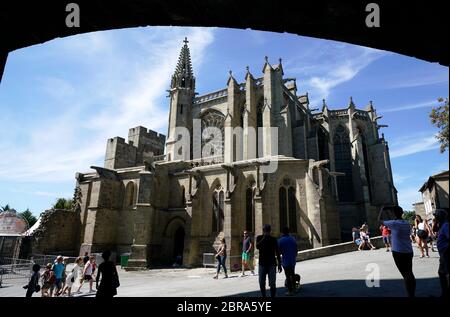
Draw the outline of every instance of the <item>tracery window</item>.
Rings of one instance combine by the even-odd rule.
[[[334,135],[333,141],[334,145],[334,149],[335,165],[336,172],[340,172],[345,173],[345,176],[341,176],[337,177],[337,182],[339,201],[344,202],[353,202],[354,200],[353,180],[352,167],[352,162],[351,145],[348,130],[340,124],[336,129]]]
[[[202,157],[217,156],[219,155],[224,156],[224,122],[225,118],[223,114],[218,111],[210,110],[202,117],[201,122],[202,131],[201,135]]]

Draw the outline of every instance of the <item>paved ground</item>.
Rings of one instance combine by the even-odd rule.
[[[337,297],[346,296],[357,297],[386,296],[390,297],[405,296],[403,281],[393,262],[392,255],[384,249],[371,251],[353,252],[338,255],[298,262],[295,271],[302,276],[302,285],[300,291],[294,296],[303,297],[317,297],[326,296]],[[239,296],[250,297],[259,296],[258,276],[238,277],[239,273],[231,273],[229,279],[222,279],[222,274],[217,281],[213,279],[214,269],[210,268],[197,268],[195,269],[163,269],[135,272],[126,272],[119,269],[121,286],[118,290],[118,296],[164,297],[169,296],[191,297],[195,296],[202,297]],[[438,263],[438,254],[434,252],[430,253],[430,258],[420,258],[416,248],[413,263],[413,268],[417,281],[417,290],[416,295],[426,297],[440,295],[439,281],[437,277]],[[13,284],[7,284],[5,280],[4,288],[0,288],[0,297],[11,296],[24,296],[25,292],[21,287],[25,284],[21,280]],[[380,280],[379,287],[366,287],[366,279],[368,275],[379,271]],[[285,292],[284,283],[284,273],[277,275],[278,296],[284,296]],[[92,294],[83,293],[75,296],[95,296]],[[87,292],[88,288],[85,284],[82,291]]]

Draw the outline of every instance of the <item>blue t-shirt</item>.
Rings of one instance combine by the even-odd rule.
[[[402,220],[396,219],[398,220],[393,220],[383,221],[383,224],[388,227],[391,231],[391,247],[392,251],[396,252],[405,253],[413,253],[410,237],[410,231],[411,233],[410,225],[407,220]]]
[[[280,252],[282,256],[282,266],[285,267],[294,266],[296,265],[297,251],[297,244],[295,240],[292,236],[287,235],[283,235],[278,241]]]
[[[439,252],[443,252],[444,250],[448,248],[449,240],[449,225],[448,221],[445,221],[440,227],[438,232],[437,247]]]
[[[56,279],[61,279],[65,266],[63,263],[55,263],[53,267],[54,272]]]

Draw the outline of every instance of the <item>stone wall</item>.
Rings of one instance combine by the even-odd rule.
[[[64,255],[78,255],[79,244],[80,214],[77,212],[67,210],[55,209],[51,209],[44,212],[41,216],[41,222],[38,228],[33,233],[31,237],[31,248],[30,252],[33,254],[47,254],[64,253]]]
[[[18,242],[21,238],[16,236],[0,236],[0,257],[13,258],[16,248],[16,246]]]
[[[316,258],[329,256],[343,253],[356,251],[358,248],[354,242],[348,242],[344,243],[341,243],[313,249],[301,251],[298,252],[297,257],[297,261],[303,261]],[[377,248],[381,248],[384,247],[383,241],[381,235],[370,239],[371,243]]]

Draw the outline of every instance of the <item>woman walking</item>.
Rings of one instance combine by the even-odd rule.
[[[216,256],[215,256],[218,262],[216,276],[215,274],[214,279],[217,279],[220,271],[221,266],[222,266],[224,270],[225,276],[224,278],[228,278],[227,271],[225,263],[227,255],[226,252],[226,242],[224,238],[221,239],[221,244],[217,252]]]
[[[83,268],[82,269],[83,259],[80,255],[76,260],[75,264],[71,272],[67,275],[65,288],[63,290],[62,294],[63,296],[66,292],[68,293],[68,297],[72,297],[71,290],[74,283],[74,282],[78,280]]]
[[[426,221],[423,221],[423,220],[420,215],[416,215],[415,224],[415,226],[417,234],[416,238],[421,254],[420,258],[424,258],[424,250],[425,248],[425,253],[427,258],[429,258],[428,247],[428,238],[430,234],[431,231]]]

